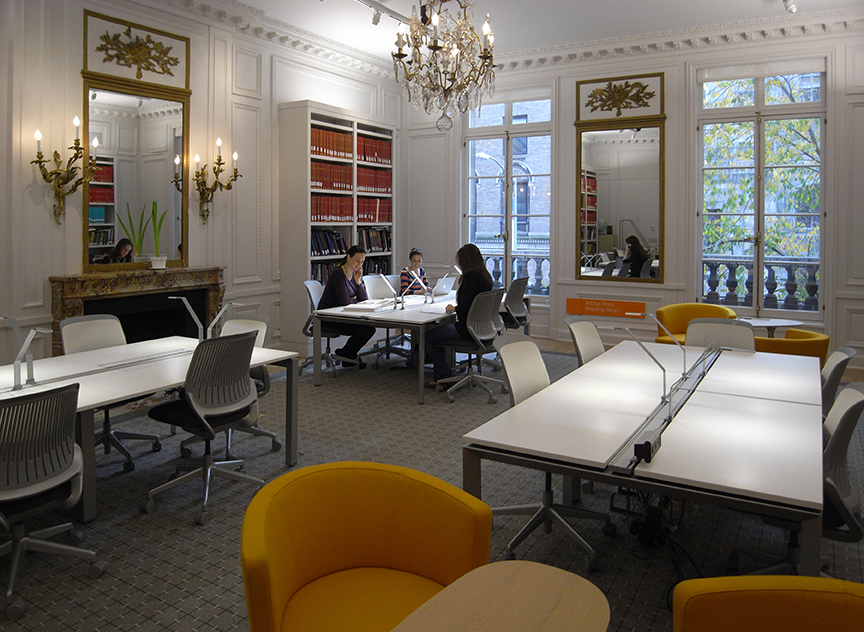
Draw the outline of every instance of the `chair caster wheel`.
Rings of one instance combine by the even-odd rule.
[[[204,511],[200,511],[195,514],[195,522],[199,525],[203,526],[210,522],[210,516],[208,512]]]
[[[191,448],[184,446],[182,446],[180,451],[181,455],[182,458],[187,459],[191,457],[192,456],[192,452]]]
[[[594,491],[594,482],[590,480],[586,480],[582,482],[581,489],[583,493],[589,494]]]
[[[157,452],[161,451],[162,447],[161,441],[157,441],[159,440],[153,442],[152,446],[152,450],[153,452]]]
[[[594,553],[587,555],[585,563],[583,568],[585,573],[588,573],[592,571],[596,570],[596,561]]]
[[[455,402],[455,398],[454,396],[448,395],[448,399],[450,403],[451,403]]]
[[[278,442],[280,441],[274,439],[272,442],[271,447],[272,451],[277,452],[281,450],[282,446],[281,442]]]
[[[95,579],[101,577],[107,568],[107,563],[103,560],[98,560],[93,562],[88,569],[88,576]]]
[[[71,546],[76,546],[80,545],[83,540],[83,535],[81,531],[77,530],[73,530],[68,533],[66,539],[66,543]]]
[[[515,555],[515,551],[509,548],[505,549],[504,555],[504,559],[507,560],[514,560],[516,559]]]
[[[21,618],[25,611],[25,604],[22,598],[17,598],[8,605],[6,606],[5,613],[6,617],[10,620],[15,621]]]
[[[149,514],[154,512],[156,507],[155,501],[153,499],[149,499],[144,503],[142,504],[141,509],[143,513]]]
[[[133,461],[125,461],[123,464],[123,468],[125,472],[130,472],[134,470],[135,466]]]
[[[378,370],[379,366],[378,362],[377,361],[372,364],[372,368],[375,370]]]
[[[490,395],[487,400],[489,404],[495,404],[497,401],[498,400],[494,397]]]
[[[602,531],[605,535],[612,537],[616,535],[617,531],[617,524],[610,522],[604,524]]]

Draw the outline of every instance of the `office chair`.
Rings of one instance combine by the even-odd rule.
[[[156,406],[149,411],[149,416],[157,421],[178,426],[204,440],[205,446],[203,461],[199,467],[178,466],[176,474],[185,469],[191,470],[150,491],[141,509],[148,514],[155,510],[154,496],[200,476],[204,483],[202,509],[195,514],[195,521],[202,525],[209,521],[208,504],[211,477],[218,476],[263,487],[264,481],[233,470],[244,467],[241,460],[214,461],[211,450],[211,442],[217,434],[230,428],[253,425],[258,415],[256,387],[249,375],[251,357],[256,338],[254,331],[240,334],[214,338],[198,343],[186,374],[184,397]]]
[[[331,350],[331,339],[341,337],[341,333],[327,326],[326,323],[321,323],[321,336],[325,341],[325,352],[323,356],[325,364],[330,370],[333,377],[337,376],[336,363]],[[303,281],[311,304],[311,312],[313,312],[317,309],[320,299],[323,294],[324,288],[320,282],[316,280]],[[313,324],[313,315],[310,313],[303,327],[303,333],[311,339],[314,338]],[[302,374],[303,369],[312,364],[313,359],[311,357],[299,364],[299,372]]]
[[[821,371],[823,420],[826,417],[836,398],[836,393],[846,368],[851,358],[857,354],[856,350],[848,346],[844,346],[836,349],[827,359]]]
[[[755,334],[753,326],[749,322],[732,320],[725,318],[694,318],[688,323],[685,335],[685,344],[698,347],[725,348],[748,351],[755,351]]]
[[[492,515],[486,503],[435,477],[403,467],[376,463],[337,462],[303,468],[278,477],[257,493],[246,510],[241,533],[241,556],[250,632],[313,631],[343,632],[389,630],[431,597],[463,575],[489,561]]]
[[[641,268],[640,273],[640,278],[652,278],[653,266],[653,260],[649,258],[649,259],[644,262]]]
[[[785,338],[756,337],[755,342],[756,351],[774,353],[808,356],[820,358],[820,367],[825,365],[830,345],[830,337],[824,334],[798,329],[786,329]]]
[[[396,354],[406,358],[410,358],[411,354],[410,350],[395,346],[395,341],[391,343],[390,334],[390,329],[385,329],[385,339],[382,347],[381,341],[375,343],[372,348],[363,351],[357,355],[360,356],[374,354],[375,358],[372,364],[373,368],[378,368],[378,363],[381,357],[389,358],[391,354]],[[368,275],[363,277],[363,282],[369,299],[388,299],[395,300],[392,286],[388,280],[384,277],[373,275]]]
[[[250,318],[246,317],[233,317],[223,320],[220,336],[234,335],[251,331],[256,333],[255,347],[263,347],[266,341],[269,324],[269,320],[263,317]],[[226,439],[226,460],[237,458],[231,452],[232,435],[235,431],[270,438],[272,451],[277,452],[281,449],[282,445],[275,432],[265,430],[259,426],[259,420],[257,419],[252,426],[240,426],[236,428],[230,428],[225,431]],[[255,385],[259,400],[270,391],[270,373],[266,366],[258,366],[250,369],[249,374]],[[189,458],[192,454],[187,445],[203,441],[199,436],[193,436],[181,441],[181,455],[185,458]]]
[[[673,632],[727,632],[733,630],[741,632],[847,632],[859,628],[864,617],[864,586],[860,583],[820,577],[773,576],[754,576],[750,577],[718,577],[686,580],[676,585],[673,596]]]
[[[604,265],[601,275],[603,277],[613,276],[616,269],[616,265],[617,265],[616,261],[610,261]]]
[[[450,402],[455,401],[454,392],[464,387],[477,386],[488,393],[488,403],[495,403],[496,401],[489,384],[500,385],[503,393],[507,393],[506,383],[502,380],[485,376],[479,373],[483,355],[496,352],[491,342],[504,327],[499,311],[504,289],[478,293],[472,303],[466,319],[466,324],[472,340],[447,340],[441,345],[451,349],[456,353],[468,354],[468,359],[466,363],[467,375],[461,378],[457,376],[438,380],[436,389],[440,391],[443,384],[456,383],[446,390]],[[475,356],[478,366],[478,372],[475,372],[473,367]]]
[[[94,314],[68,318],[63,320],[59,324],[64,353],[69,354],[128,344],[120,322],[116,316],[108,314]],[[152,452],[159,452],[162,446],[159,435],[112,430],[110,420],[110,408],[120,407],[141,399],[146,399],[149,395],[142,398],[134,398],[103,408],[104,418],[102,431],[95,438],[95,445],[104,445],[105,454],[109,453],[113,445],[125,458],[123,469],[127,472],[133,471],[135,466],[132,455],[122,442],[123,439],[142,440],[152,441]]]
[[[27,550],[80,557],[90,561],[89,575],[97,579],[108,566],[92,551],[73,546],[82,538],[70,522],[27,533],[26,521],[53,509],[70,509],[76,505],[81,495],[83,462],[81,450],[74,440],[79,384],[71,385],[0,401],[0,530],[0,556],[11,555],[6,593],[6,616],[13,621],[24,615],[25,605],[21,598],[14,599],[15,582]],[[69,545],[47,540],[62,533],[68,533]]]
[[[504,322],[506,329],[517,329],[521,327],[528,327],[531,321],[530,312],[524,301],[524,296],[529,279],[528,277],[522,277],[512,281],[505,295],[504,300],[505,311],[503,315]]]
[[[596,327],[591,319],[584,316],[572,315],[565,318],[564,321],[567,325],[571,335],[579,362],[580,367],[605,352],[605,348],[600,337]]]
[[[609,515],[554,503],[554,493],[552,487],[552,473],[547,471],[545,475],[545,483],[541,503],[492,508],[493,515],[528,515],[533,516],[505,548],[505,558],[515,559],[514,549],[540,525],[546,525],[547,533],[553,523],[559,526],[587,553],[589,570],[595,565],[596,552],[563,517],[601,520],[605,522],[603,530],[607,535],[615,535],[616,527]],[[533,340],[526,335],[508,334],[493,341],[503,363],[510,391],[511,405],[516,405],[547,387],[550,383],[544,362],[539,350]]]
[[[664,306],[656,309],[656,319],[665,326],[677,341],[683,345],[685,341],[687,326],[690,321],[695,318],[726,318],[733,319],[738,316],[732,309],[724,306],[705,303],[679,303]],[[675,344],[667,333],[658,325],[658,331],[655,343]]]

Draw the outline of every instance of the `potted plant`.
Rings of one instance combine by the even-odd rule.
[[[122,216],[118,215],[118,219],[124,231],[131,242],[134,250],[137,256],[135,260],[143,255],[143,243],[147,228],[150,222],[150,218],[145,219],[144,207],[139,217],[137,229],[132,217],[128,202],[127,203],[127,210],[128,226],[123,220]]]
[[[160,251],[160,239],[161,227],[167,214],[167,210],[162,212],[161,217],[158,213],[157,206],[157,202],[153,201],[152,205],[151,216],[148,221],[152,224],[154,235],[155,256],[151,256],[151,268],[166,268],[167,256],[161,256]]]

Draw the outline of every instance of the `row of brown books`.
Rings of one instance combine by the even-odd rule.
[[[357,191],[377,193],[392,193],[392,172],[389,170],[385,170],[357,167]]]
[[[388,223],[392,222],[392,200],[388,198],[383,199],[375,198],[358,198],[357,203],[357,221],[360,222]]]
[[[388,140],[358,136],[357,141],[357,154],[358,160],[368,162],[390,165],[391,161],[392,142]]]
[[[352,140],[352,134],[326,129],[311,127],[311,145],[310,150],[312,154],[347,159],[351,159],[353,155]]]
[[[357,240],[359,245],[365,248],[367,253],[389,252],[391,249],[391,233],[389,228],[363,228],[357,230]]]
[[[114,202],[114,187],[103,187],[90,185],[89,190],[89,202],[98,204],[101,203],[105,204]]]
[[[597,181],[596,177],[583,175],[582,178],[582,192],[595,193],[597,192]]]
[[[311,188],[318,189],[348,191],[352,191],[352,169],[351,165],[336,164],[317,162],[311,162]]]
[[[94,171],[92,180],[93,182],[108,183],[113,183],[114,179],[114,169],[112,165],[97,165]]]
[[[353,221],[353,198],[348,196],[331,196],[313,195],[311,199],[311,222],[349,222]]]

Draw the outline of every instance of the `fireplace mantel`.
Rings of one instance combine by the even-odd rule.
[[[177,291],[202,289],[206,291],[206,323],[212,322],[220,309],[224,293],[223,270],[219,267],[205,268],[168,268],[163,270],[143,269],[84,273],[76,275],[50,277],[52,300],[52,351],[55,356],[63,354],[59,323],[66,318],[83,315],[85,301],[92,300],[154,294],[163,294]]]

